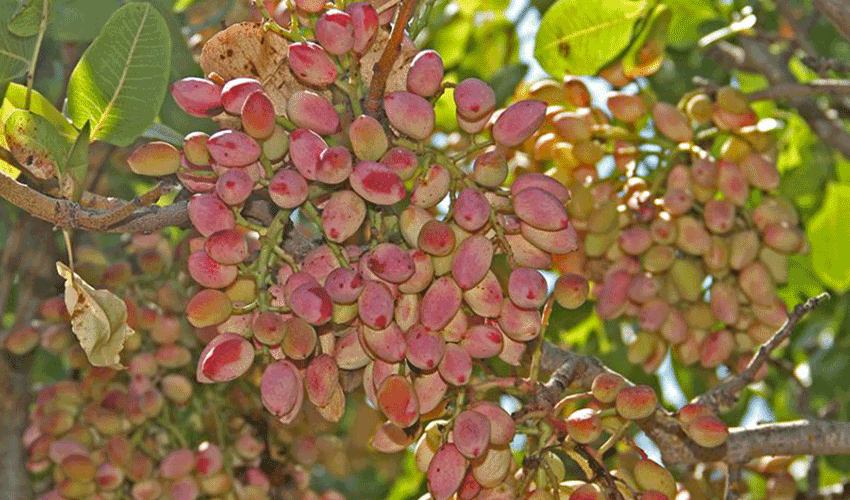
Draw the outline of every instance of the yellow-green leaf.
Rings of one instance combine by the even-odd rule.
[[[820,210],[810,220],[807,227],[807,232],[811,247],[811,260],[813,269],[821,282],[828,286],[837,292],[842,293],[850,288],[850,252],[848,252],[848,234],[850,234],[850,186],[834,183],[830,183],[827,187],[826,196]]]
[[[664,59],[667,40],[667,34],[673,14],[669,7],[662,4],[654,8],[643,28],[629,48],[623,59],[623,70],[625,75],[631,78],[651,75],[659,69]]]
[[[625,50],[632,38],[636,22],[647,13],[648,2],[644,0],[558,0],[544,15],[537,35],[535,47],[535,57],[544,69],[552,75],[559,78],[567,74],[578,75],[593,75]]]
[[[83,183],[88,170],[88,157],[90,138],[90,122],[86,122],[79,134],[73,146],[70,148],[62,170],[60,185],[63,197],[77,201],[82,193]]]
[[[45,118],[55,127],[60,134],[66,137],[70,140],[74,140],[77,135],[77,131],[71,123],[55,106],[36,90],[32,90],[29,109],[26,106],[26,86],[15,83],[10,83],[4,96],[0,110],[0,121],[5,122],[9,115],[14,111],[18,109],[27,109],[32,112]]]
[[[37,91],[32,90],[29,110],[43,117],[54,126],[59,133],[72,141],[77,135],[77,131],[66,117]],[[0,106],[0,146],[8,148],[5,138],[4,125],[14,111],[25,108],[26,92],[26,87],[16,83],[9,83]],[[4,174],[16,179],[20,173],[18,169],[5,162],[0,161],[0,174]]]
[[[65,305],[70,314],[72,330],[78,339],[91,364],[98,366],[105,366],[117,369],[124,368],[120,363],[120,355],[126,338],[136,333],[127,325],[127,310],[124,301],[107,290],[96,290],[84,281],[61,262],[57,262],[57,271],[61,277],[65,279]]]
[[[16,160],[38,179],[47,179],[55,177],[63,166],[70,146],[68,139],[60,134],[44,117],[24,110],[14,110],[4,124],[4,133],[6,144]]]

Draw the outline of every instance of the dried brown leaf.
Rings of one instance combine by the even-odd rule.
[[[65,305],[71,316],[71,326],[90,362],[96,366],[106,366],[118,369],[123,368],[120,362],[120,353],[127,337],[136,333],[127,325],[127,310],[124,301],[107,290],[96,290],[74,273],[63,263],[57,261],[57,272],[65,281]]]

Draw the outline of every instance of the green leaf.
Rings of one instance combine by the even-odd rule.
[[[796,114],[789,114],[786,118],[786,125],[780,134],[779,144],[783,146],[777,158],[777,167],[781,173],[804,164],[804,156],[811,146],[815,144],[818,140],[804,120]],[[769,85],[766,84],[760,88],[765,88]]]
[[[5,140],[16,160],[38,179],[47,179],[55,177],[63,165],[69,148],[69,142],[43,117],[34,113],[23,110],[15,110],[5,122],[4,130]]]
[[[108,21],[101,34],[86,51],[72,73],[68,89],[68,111],[75,125],[79,127],[88,120],[92,121],[92,140],[102,140],[118,146],[128,146],[152,123],[163,101],[167,89],[171,43],[165,21],[152,5],[144,3],[133,3],[121,8]]]
[[[707,21],[718,18],[718,14],[710,0],[665,0],[666,4],[673,10],[673,15],[668,36],[668,42],[671,47],[678,49],[685,49],[695,44],[701,35],[700,26]]]
[[[470,27],[471,36],[467,43],[461,63],[459,72],[463,77],[474,76],[488,81],[509,63],[518,60],[518,49],[519,45],[514,24],[499,15],[492,19],[481,23],[475,22],[473,17],[468,18],[468,22],[473,23]]]
[[[402,500],[418,496],[419,491],[424,479],[424,474],[418,470],[415,457],[412,453],[405,453],[403,458],[401,470],[397,479],[393,484],[392,488],[385,498],[388,500]]]
[[[119,0],[52,0],[48,32],[51,38],[61,41],[89,41],[95,39],[110,17],[119,7]]]
[[[44,0],[30,0],[20,6],[13,16],[8,26],[11,33],[21,37],[30,37],[36,35],[38,32],[44,5]]]
[[[431,48],[435,50],[440,54],[446,68],[452,68],[463,61],[466,56],[466,50],[467,44],[473,30],[470,19],[458,11],[449,22],[445,23],[436,33],[430,44]]]
[[[174,12],[181,12],[185,10],[197,0],[177,0],[174,4],[173,8]]]
[[[788,267],[788,284],[782,287],[778,291],[778,295],[788,304],[793,305],[801,301],[801,299],[808,298],[817,295],[823,291],[824,285],[817,279],[812,267],[811,257],[811,253],[808,255],[790,255]]]
[[[668,31],[673,14],[669,8],[662,4],[653,9],[647,21],[623,58],[623,73],[630,77],[647,76],[655,73],[660,67],[664,60]]]
[[[444,132],[450,132],[457,129],[456,112],[456,106],[453,99],[454,89],[449,87],[434,103],[435,115],[435,124],[437,129]]]
[[[67,366],[59,356],[45,349],[37,349],[34,353],[31,367],[27,372],[27,378],[28,384],[32,387],[41,387],[53,384],[68,377],[69,371]]]
[[[67,118],[44,97],[38,92],[33,90],[31,96],[29,110],[34,113],[43,117],[49,122],[63,135],[72,140],[77,136],[77,131]],[[25,109],[26,91],[26,86],[15,83],[10,83],[0,106],[0,121],[5,122],[13,111],[19,109]]]
[[[203,76],[203,71],[196,62],[188,46],[188,42],[181,29],[182,24],[172,9],[173,2],[169,0],[134,0],[148,2],[154,5],[165,20],[171,37],[171,63],[169,81],[175,81],[185,77],[194,76]],[[163,102],[158,117],[161,122],[185,135],[193,131],[202,131],[211,134],[217,130],[216,124],[208,119],[189,116],[170,98],[165,98]]]
[[[489,83],[495,92],[497,102],[499,107],[503,106],[508,99],[513,95],[517,87],[525,77],[529,69],[528,65],[520,63],[513,63],[505,66],[490,79]]]
[[[18,77],[24,74],[28,67],[35,47],[36,39],[32,37],[21,37],[9,31],[9,25],[13,16],[17,10],[18,0],[0,0],[0,82],[4,82]]]
[[[510,1],[504,0],[459,0],[455,2],[465,14],[473,14],[479,11],[493,11],[501,13],[508,7]]]
[[[62,179],[60,183],[63,196],[69,199],[78,200],[82,191],[85,178],[88,171],[88,157],[90,138],[90,122],[86,122],[79,134],[72,148],[70,148],[68,155],[62,169]]]
[[[847,235],[850,234],[850,186],[832,183],[827,186],[825,198],[820,210],[809,222],[807,229],[807,233],[811,246],[811,256],[812,266],[819,279],[826,285],[838,292],[843,292],[850,288],[850,252],[847,251],[848,247]]]
[[[163,141],[167,142],[177,147],[182,147],[184,140],[184,136],[170,127],[166,125],[158,123],[153,123],[142,135],[144,138]]]
[[[553,76],[559,78],[567,74],[580,75],[593,75],[623,51],[632,39],[636,21],[646,14],[648,2],[643,0],[560,0],[544,14],[536,39],[535,57],[544,69]]]

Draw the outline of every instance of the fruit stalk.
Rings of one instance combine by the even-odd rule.
[[[384,51],[376,66],[370,85],[365,105],[366,113],[378,119],[388,78],[392,67],[399,54],[405,28],[411,17],[416,4],[416,0],[403,0],[399,9],[391,34]]]

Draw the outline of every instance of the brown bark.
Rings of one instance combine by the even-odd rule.
[[[717,43],[710,48],[710,54],[718,59],[725,65],[742,70],[761,73],[769,82],[772,87],[788,85],[800,85],[800,83],[789,69],[787,53],[776,54],[771,51],[769,43],[762,40],[742,36],[738,38],[739,46],[723,41]],[[827,114],[811,96],[794,95],[788,97],[786,101],[808,124],[816,135],[826,144],[835,149],[846,158],[850,159],[850,135],[840,120]]]
[[[845,0],[813,0],[813,4],[817,10],[824,14],[842,35],[846,39],[850,42],[850,3]]]
[[[162,184],[134,200],[122,202],[116,209],[96,209],[86,208],[73,201],[51,197],[37,191],[19,182],[4,174],[0,174],[0,196],[24,211],[57,227],[67,229],[79,229],[89,231],[118,233],[137,232],[151,232],[170,226],[185,226],[189,221],[186,206],[188,202],[180,202],[165,207],[151,206],[166,189]]]
[[[386,88],[386,84],[393,66],[401,51],[401,45],[405,30],[417,3],[417,0],[403,0],[398,11],[390,38],[375,68],[373,77],[371,81],[364,107],[367,113],[372,116],[378,118],[383,104],[382,99]]]

